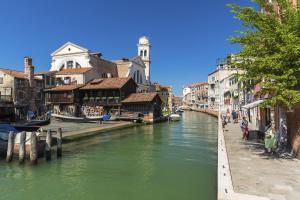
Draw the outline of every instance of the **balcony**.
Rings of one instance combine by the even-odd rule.
[[[49,97],[51,98],[46,98],[46,102],[49,103],[73,103],[74,101],[74,97],[68,97],[57,95],[53,96]]]
[[[84,97],[83,99],[83,103],[86,105],[94,105],[109,106],[120,105],[121,103],[120,99],[118,98],[120,97]]]

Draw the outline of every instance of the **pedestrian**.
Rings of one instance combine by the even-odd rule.
[[[276,143],[276,139],[275,134],[276,133],[275,128],[275,124],[272,124],[272,122],[269,122],[269,126],[267,126],[267,129],[265,133],[265,148],[266,152],[268,155],[272,154],[272,150],[274,149]]]
[[[238,118],[237,114],[238,113],[234,110],[233,109],[231,115],[232,113],[232,119],[234,123],[237,123]]]
[[[227,119],[227,123],[230,123],[231,114],[229,109],[228,108],[226,113]]]
[[[241,122],[240,125],[242,132],[242,139],[247,140],[249,139],[249,135],[248,124],[248,120],[247,122],[246,117],[243,117]]]
[[[227,126],[226,117],[225,113],[222,113],[221,117],[222,121],[222,127],[224,130],[225,126],[226,124]]]

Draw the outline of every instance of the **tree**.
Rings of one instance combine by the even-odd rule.
[[[262,9],[260,10],[250,7],[243,7],[233,4],[229,4],[236,18],[242,22],[242,30],[238,31],[238,35],[230,38],[232,43],[236,43],[241,45],[241,50],[237,55],[239,62],[234,63],[236,67],[245,71],[239,79],[245,83],[250,83],[250,88],[254,84],[260,84],[262,89],[259,93],[263,95],[268,94],[273,96],[265,101],[265,105],[276,106],[284,106],[290,108],[300,101],[300,12],[299,6],[300,0],[296,0],[298,8],[287,0],[273,0],[273,5],[266,0],[252,0]],[[274,9],[274,2],[280,9]]]

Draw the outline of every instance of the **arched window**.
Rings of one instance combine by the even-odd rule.
[[[140,73],[140,81],[141,85],[143,81],[142,79],[142,75]]]
[[[147,57],[147,50],[145,50],[144,53],[144,57]]]
[[[143,51],[141,50],[140,52],[140,56],[143,56]]]
[[[72,69],[73,67],[73,61],[67,61],[67,69]]]
[[[63,63],[60,68],[59,69],[59,70],[63,70],[65,67],[65,65]]]
[[[81,68],[81,65],[80,64],[76,62],[76,68]]]

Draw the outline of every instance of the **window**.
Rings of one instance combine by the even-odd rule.
[[[73,61],[67,61],[67,69],[69,69],[73,68]]]
[[[134,72],[134,76],[133,77],[134,81],[136,81],[136,72]]]
[[[51,77],[51,79],[50,77],[51,81],[50,85],[55,85],[55,77]]]
[[[140,52],[140,56],[143,56],[143,51],[141,50]]]
[[[70,84],[71,82],[71,77],[65,77],[64,80],[64,84]]]
[[[140,80],[140,75],[138,70],[137,73],[137,78],[136,82],[139,83],[140,82],[139,78]]]
[[[0,77],[0,84],[3,84],[3,77]]]
[[[144,53],[144,57],[147,57],[147,50],[145,50]]]
[[[65,67],[64,63],[62,66],[61,64],[60,70],[64,69]]]
[[[76,62],[76,68],[81,68],[81,65],[80,64]]]
[[[106,73],[102,73],[101,77],[102,75],[102,78],[107,78],[107,74]]]
[[[141,85],[143,81],[142,80],[142,75],[140,74],[139,82]]]
[[[50,85],[50,77],[48,76],[46,76],[46,85]]]

